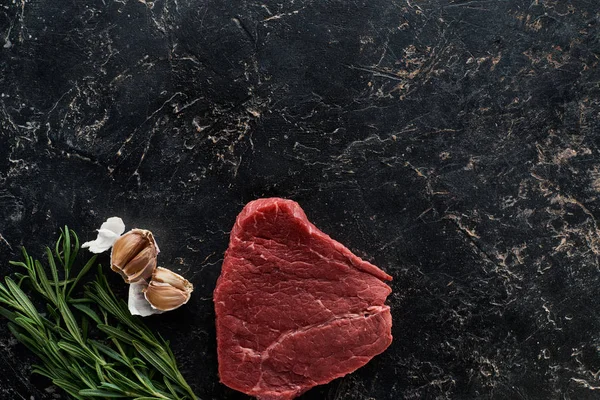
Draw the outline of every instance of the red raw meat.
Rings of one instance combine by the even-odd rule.
[[[392,341],[390,308],[383,304],[392,289],[382,281],[392,279],[388,274],[357,256],[314,226],[296,202],[278,198],[268,198],[249,202],[239,215],[231,232],[229,245],[214,295],[220,380],[227,386],[263,400],[283,400],[295,398],[314,386],[327,383],[354,371],[385,350]]]

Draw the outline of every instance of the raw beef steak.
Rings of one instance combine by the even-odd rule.
[[[375,266],[361,259],[310,223],[300,206],[294,201],[277,198],[268,198],[249,202],[239,215],[231,232],[229,245],[214,295],[220,379],[225,385],[263,400],[282,400],[295,398],[312,387],[323,384],[354,371],[385,350],[392,342],[390,309],[384,303],[391,290],[383,281],[392,278]]]

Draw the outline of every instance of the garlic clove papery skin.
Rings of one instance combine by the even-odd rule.
[[[97,231],[98,233],[96,240],[86,242],[82,244],[81,248],[88,248],[90,252],[98,254],[110,249],[124,231],[125,227],[123,220],[118,217],[109,217],[101,226]]]

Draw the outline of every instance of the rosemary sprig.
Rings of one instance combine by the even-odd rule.
[[[23,261],[10,263],[24,268],[26,273],[17,273],[0,283],[0,314],[9,320],[9,329],[16,338],[39,357],[41,364],[34,366],[33,372],[45,376],[75,399],[116,398],[194,400],[198,399],[180,372],[167,342],[153,334],[138,318],[131,315],[124,301],[117,299],[111,290],[100,266],[95,279],[85,286],[81,297],[72,297],[82,280],[95,264],[96,256],[91,257],[75,276],[74,268],[79,250],[79,241],[75,232],[65,227],[53,250],[46,248],[49,276],[40,261],[33,259],[23,247]],[[45,307],[43,313],[35,306],[41,301]]]

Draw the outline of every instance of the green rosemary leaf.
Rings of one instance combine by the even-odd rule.
[[[52,372],[47,368],[43,366],[38,365],[34,365],[32,368],[32,372],[45,377],[51,380],[55,379],[56,378]]]
[[[0,303],[1,303],[5,304],[14,308],[16,308],[20,305],[15,301],[14,297],[7,288],[7,287],[0,282]]]
[[[66,295],[67,298],[69,298],[72,292],[77,285],[81,278],[87,274],[93,265],[94,265],[97,258],[97,255],[93,255],[90,259],[84,266],[80,271],[74,280]]]
[[[19,273],[15,273],[14,275],[19,278],[19,287],[24,280],[28,278],[36,291],[41,294],[42,290],[37,281],[37,277],[35,271],[33,267],[32,261],[26,252],[24,247],[22,249],[23,256],[26,262],[21,262],[9,261],[10,265],[18,266],[22,267],[26,269],[28,274],[27,275]]]
[[[68,301],[69,304],[96,304],[92,299],[88,298],[69,298]]]
[[[92,397],[109,398],[124,398],[128,397],[128,396],[121,393],[108,390],[104,389],[84,389],[79,391],[79,395],[84,396]]]
[[[58,277],[58,273],[54,257],[51,251],[47,246],[46,249],[46,253],[49,264],[50,265],[50,269],[53,281],[51,282],[51,286],[54,286],[55,292],[55,294],[58,298],[59,294],[60,286],[59,288],[60,282]]]
[[[132,364],[138,368],[146,368],[146,364],[144,360],[136,356],[137,357],[132,357],[131,360]]]
[[[78,382],[81,382],[86,385],[88,389],[95,389],[97,386],[97,382],[93,379],[96,378],[88,373],[88,369],[84,366],[82,366],[77,363],[72,363],[69,368],[72,374],[72,376],[77,378]]]
[[[149,397],[145,396],[147,397],[137,397],[133,399],[136,400],[161,400],[165,398],[160,397]]]
[[[19,287],[21,287],[23,283],[23,281],[28,280],[30,277],[27,275],[20,273],[15,273],[14,276],[17,281],[18,282],[16,282]]]
[[[63,255],[65,271],[67,272],[70,270],[71,258],[71,250],[70,235],[68,227],[65,226],[65,228],[63,232],[62,230],[62,235],[64,239],[63,250]]]
[[[89,342],[93,347],[106,356],[126,366],[131,365],[121,355],[109,347],[97,341],[93,340],[89,340]]]
[[[123,393],[123,394],[127,392],[128,391],[114,384],[106,382],[102,382],[100,386],[102,389],[106,389],[121,393]]]
[[[54,318],[55,324],[58,324],[60,321],[61,316],[60,315],[57,311],[56,307],[51,304],[47,303],[46,306],[46,308],[50,317]]]
[[[6,318],[10,321],[14,322],[15,318],[19,315],[18,314],[9,310],[5,308],[0,306],[0,315],[4,316]]]
[[[33,263],[34,267],[33,269],[38,279],[39,285],[42,289],[40,293],[54,304],[57,302],[56,297],[41,263],[37,259]]]
[[[175,391],[175,390],[169,381],[165,376],[163,380],[163,381],[170,393],[173,397],[173,399],[179,399],[180,397]]]
[[[63,340],[67,340],[68,341],[73,340],[73,338],[71,334],[65,329],[61,327],[56,324],[57,325],[51,326],[49,326],[49,328],[60,336]]]
[[[120,319],[120,312],[121,312],[116,304],[116,300],[114,301],[104,292],[99,288],[98,282],[94,282],[90,285],[90,289],[86,290],[85,295],[93,300],[101,307],[110,314]]]
[[[126,386],[128,393],[137,393],[137,396],[148,394],[160,395],[160,393],[156,393],[156,390],[150,390],[138,384],[132,380],[128,378],[123,374],[115,370],[110,370],[106,373],[115,381],[118,381],[124,389]],[[164,399],[168,399],[168,397],[160,396]]]
[[[36,285],[36,291],[41,294],[42,292],[41,287],[38,282],[37,273],[35,267],[35,263],[33,258],[27,254],[24,248],[23,247],[23,252],[25,256],[26,269],[32,280]]]
[[[75,358],[81,359],[83,361],[87,364],[91,366],[95,365],[94,361],[87,352],[81,349],[81,347],[75,345],[64,341],[58,342],[58,347],[66,352]]]
[[[56,341],[47,341],[43,350],[48,357],[50,361],[56,369],[61,369],[68,370],[70,363],[65,354],[62,353]]]
[[[35,323],[32,319],[22,316],[17,316],[14,321],[14,324],[20,327],[28,333],[32,339],[38,343],[44,343],[47,339],[46,335],[42,332],[37,329]]]
[[[58,286],[64,288],[64,286],[70,283],[72,283],[76,280],[73,278],[69,278],[71,279],[63,280],[59,280],[57,284],[52,281],[49,282],[52,287]]]
[[[26,268],[27,268],[27,265],[25,263],[21,262],[13,261],[9,261],[9,264],[15,266],[20,266]]]
[[[9,290],[19,305],[19,309],[26,313],[31,318],[37,323],[41,324],[41,320],[37,311],[35,307],[24,292],[22,291],[20,287],[15,284],[13,280],[8,277],[5,280]]]
[[[80,304],[76,303],[77,304],[73,304],[73,307],[84,313],[90,318],[98,324],[102,324],[102,322],[100,318],[96,312],[86,305],[79,303]]]
[[[137,322],[130,313],[125,303],[116,299],[116,298],[110,289],[104,275],[100,273],[97,278],[97,281],[91,285],[91,290],[85,293],[90,297],[97,301],[100,306],[120,322],[132,329],[130,333],[153,345],[157,342],[155,338],[153,341],[152,334],[147,327]]]
[[[22,333],[21,332],[14,323],[9,323],[8,326],[9,329],[15,338],[27,347],[32,351],[36,353],[40,352],[41,350],[38,343],[33,340],[29,337]]]
[[[79,395],[80,388],[75,384],[66,380],[54,379],[53,382],[55,385],[61,388],[71,395],[74,398],[78,400],[86,400],[85,398]]]
[[[140,372],[138,378],[143,385],[153,391],[156,390],[154,386],[157,386],[156,382],[153,382],[151,378],[146,374],[141,371]]]
[[[137,341],[133,341],[132,344],[145,360],[155,367],[157,370],[170,379],[176,382],[178,381],[178,377],[172,370],[169,364],[165,363],[164,359],[154,351],[150,349],[141,343]]]
[[[153,396],[160,398],[169,398],[166,389],[160,385],[160,382],[154,381],[151,378],[147,373],[147,368],[143,368],[141,369],[133,369],[132,371],[137,379],[146,389],[147,393]]]
[[[61,228],[61,233],[54,247],[54,253],[56,256],[61,262],[64,265],[63,261],[60,255],[61,253],[60,248],[64,240],[64,237],[62,229]]]
[[[135,339],[135,338],[122,330],[113,327],[108,325],[103,324],[99,324],[98,327],[100,330],[108,334],[109,337],[117,339],[125,342],[126,343],[131,345]]]
[[[83,340],[77,323],[67,304],[66,303],[64,298],[58,296],[57,301],[57,306],[66,327],[69,332],[78,343],[83,344]]]
[[[28,259],[29,261],[29,256],[24,246],[23,248],[22,246],[21,250],[23,258],[25,259],[28,265],[29,265]]]
[[[162,341],[163,340],[166,345],[164,348],[164,349],[167,353],[170,359],[174,361],[176,359],[175,356],[170,347],[170,342],[163,339],[162,336],[159,335]],[[177,368],[176,365],[173,365],[174,368]]]
[[[75,242],[73,246],[73,251],[70,258],[69,265],[73,265],[78,254],[80,247],[80,243],[78,237],[74,231],[73,230],[69,230],[67,226],[65,226],[65,231],[73,236]]]
[[[88,333],[89,323],[87,318],[83,317],[82,316],[81,323],[81,327],[82,337],[84,342],[87,341],[88,337]]]

